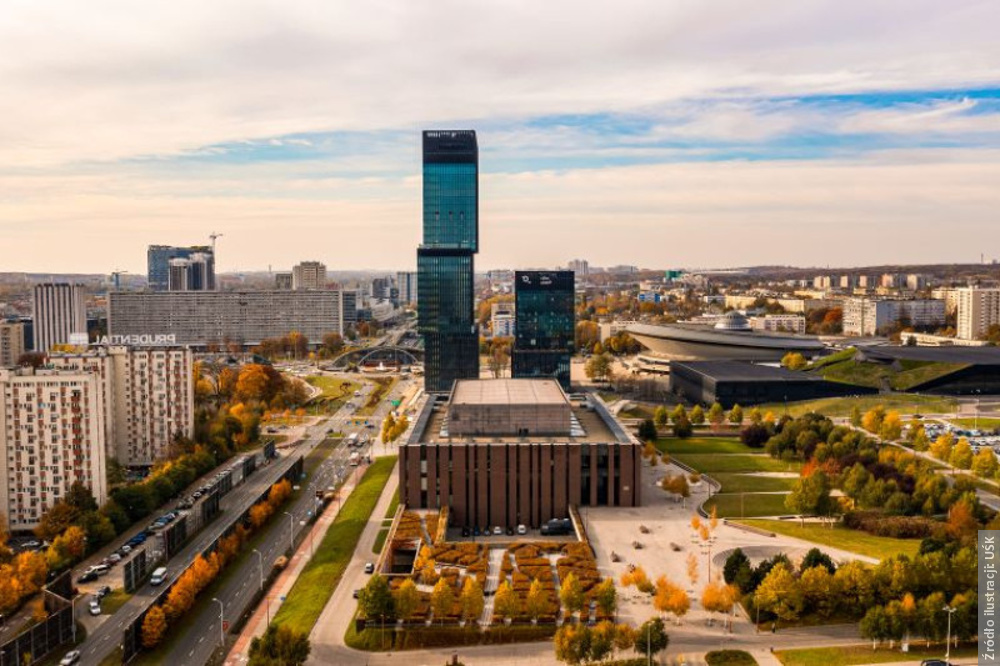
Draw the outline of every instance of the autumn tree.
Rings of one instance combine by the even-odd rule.
[[[955,445],[952,450],[948,459],[949,464],[956,468],[966,470],[970,469],[973,461],[973,454],[971,446],[966,438],[962,437]]]
[[[406,578],[394,593],[394,605],[397,616],[403,620],[409,620],[413,615],[419,606],[420,598],[420,594],[414,582],[411,578]]]
[[[802,611],[803,605],[801,591],[798,580],[793,576],[788,566],[782,562],[773,567],[757,588],[754,597],[756,605],[777,615],[780,619],[790,622],[794,621]]]
[[[878,433],[881,439],[888,441],[895,441],[900,439],[902,435],[902,420],[898,411],[889,411],[885,416],[880,426]]]
[[[807,476],[801,477],[797,480],[791,492],[785,499],[785,505],[788,510],[799,514],[800,523],[804,525],[804,516],[808,514],[826,516],[832,512],[833,502],[830,493],[830,484],[827,475],[820,469]]]
[[[931,445],[929,450],[932,456],[940,460],[947,462],[950,458],[955,441],[953,436],[949,433],[944,433],[935,439]]]
[[[308,660],[311,650],[308,634],[286,625],[272,625],[267,628],[262,636],[254,637],[251,642],[248,657],[248,666],[302,666]]]
[[[689,600],[685,591],[671,581],[665,576],[661,575],[656,581],[653,602],[654,608],[661,612],[674,614],[678,624],[682,616],[686,614],[690,606]]]
[[[708,422],[714,426],[719,426],[725,421],[725,413],[723,407],[717,401],[710,406],[708,413]]]
[[[690,422],[694,425],[703,425],[706,419],[704,411],[701,405],[695,405],[692,409],[689,414],[689,418]]]
[[[46,555],[50,569],[61,569],[78,561],[84,556],[86,549],[86,535],[80,527],[71,526],[53,540]]]
[[[504,580],[498,588],[494,597],[494,612],[500,617],[506,619],[512,619],[517,616],[519,609],[519,605],[518,600],[509,581]]]
[[[48,563],[44,554],[36,551],[25,551],[18,554],[14,559],[13,563],[17,578],[21,586],[21,595],[26,596],[34,594],[45,584],[48,571]]]
[[[593,597],[599,610],[605,616],[614,616],[617,609],[617,593],[614,582],[612,578],[604,578],[598,585],[593,588]]]
[[[998,464],[996,456],[992,450],[988,447],[984,447],[972,458],[971,470],[980,477],[992,479],[997,474],[998,468]]]
[[[436,583],[431,594],[431,606],[435,619],[439,619],[443,622],[445,618],[451,614],[455,599],[455,594],[450,584],[447,579],[442,577]]]
[[[161,641],[167,629],[167,622],[165,613],[161,607],[154,605],[147,612],[142,624],[141,631],[141,638],[143,647],[150,649],[155,648]]]
[[[391,593],[387,579],[376,573],[359,593],[358,598],[358,606],[364,616],[370,620],[379,619],[383,620],[395,618],[394,598]]]
[[[462,617],[467,622],[474,621],[482,615],[485,603],[483,590],[474,576],[467,576],[465,577],[460,597],[460,603],[462,610]]]
[[[744,417],[743,411],[742,407],[738,404],[734,404],[732,408],[730,409],[727,417],[730,423],[734,425],[738,425],[742,424]]]
[[[532,621],[536,621],[547,610],[547,603],[545,591],[540,580],[536,578],[532,580],[525,602],[525,609],[526,613]]]
[[[706,584],[702,592],[701,601],[702,607],[711,613],[725,614],[731,610],[735,601],[738,596],[738,591],[735,586],[727,585],[718,581],[713,581]]]
[[[589,660],[591,631],[587,626],[578,626],[567,623],[560,627],[553,638],[556,659],[571,666],[575,666]]]
[[[611,372],[613,359],[610,354],[605,352],[595,354],[586,362],[584,370],[588,379],[599,382],[607,380]]]
[[[562,580],[559,591],[559,597],[565,612],[570,617],[582,610],[584,602],[584,597],[581,583],[574,573],[570,572]]]
[[[689,553],[686,559],[686,564],[687,574],[692,588],[696,585],[699,577],[698,565],[697,558],[694,553]]]
[[[883,421],[885,417],[885,409],[882,405],[877,405],[866,412],[862,418],[861,425],[864,429],[871,433],[876,434],[880,432]]]
[[[808,364],[805,358],[800,352],[788,352],[781,358],[781,364],[782,366],[791,370],[801,370]]]
[[[635,567],[622,573],[620,581],[623,587],[635,586],[639,591],[648,594],[653,593],[654,587],[642,566],[636,566]]]

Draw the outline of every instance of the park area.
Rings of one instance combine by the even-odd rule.
[[[305,381],[312,386],[318,388],[323,392],[308,402],[308,411],[313,414],[331,414],[335,412],[353,396],[354,391],[360,389],[361,383],[337,377],[323,375],[306,377]]]

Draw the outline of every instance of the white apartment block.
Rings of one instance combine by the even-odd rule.
[[[0,369],[0,434],[2,457],[0,464],[0,511],[5,517],[11,530],[29,530],[37,527],[44,512],[65,496],[72,484],[77,481],[90,488],[99,505],[107,499],[106,455],[103,395],[98,374],[44,369],[19,368],[15,370]]]
[[[316,289],[321,289],[325,288],[327,279],[326,271],[326,267],[323,263],[315,261],[307,261],[299,264],[293,267],[292,276],[293,290]]]
[[[396,273],[396,284],[398,291],[398,302],[401,304],[417,304],[417,284],[418,274],[414,271],[402,271]]]
[[[754,317],[750,318],[752,330],[768,332],[782,332],[789,333],[804,334],[806,330],[806,320],[804,316],[791,314],[770,314],[762,316]]]
[[[145,466],[165,457],[177,432],[191,438],[194,430],[194,394],[193,355],[190,349],[181,347],[166,347],[132,348],[120,346],[94,348],[86,352],[50,355],[50,362],[54,367],[96,374],[100,378],[105,414],[105,438],[108,456],[127,466]]]
[[[945,323],[945,304],[943,300],[929,299],[916,299],[906,300],[884,299],[853,298],[845,300],[843,312],[843,331],[845,335],[864,336],[877,335],[903,319],[908,320],[909,324],[917,328],[940,326]]]
[[[931,291],[931,298],[945,300],[946,314],[956,314],[958,310],[958,299],[959,297],[958,288],[936,288]]]
[[[957,289],[957,337],[966,340],[982,339],[991,325],[1000,324],[1000,288],[988,288],[966,287]]]
[[[83,285],[63,283],[43,283],[34,285],[32,292],[32,301],[34,344],[34,351],[47,352],[53,345],[68,344],[71,340],[71,333],[87,333],[86,320],[85,293]]]
[[[8,367],[15,366],[21,356],[25,353],[24,338],[24,325],[19,322],[0,322],[0,367]]]

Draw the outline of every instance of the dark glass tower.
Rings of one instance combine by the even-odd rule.
[[[575,340],[575,302],[574,273],[570,271],[516,271],[515,276],[515,335],[512,359],[512,376],[516,378],[533,378],[548,377],[557,379],[565,391],[570,389],[570,361],[573,353]]]
[[[474,308],[474,255],[478,250],[478,149],[475,131],[423,131],[423,242],[417,252],[418,330],[425,340],[425,390],[429,392],[448,392],[456,379],[479,378],[478,337]]]

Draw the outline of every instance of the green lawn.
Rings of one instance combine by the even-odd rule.
[[[393,495],[388,508],[384,517],[385,519],[390,520],[394,517],[400,502],[399,495],[398,491]]]
[[[803,527],[796,521],[758,520],[744,520],[746,524],[788,536],[880,559],[896,554],[905,554],[913,558],[917,553],[920,545],[920,539],[902,539],[876,536],[837,525],[832,528],[826,525],[806,523]]]
[[[750,475],[737,473],[715,473],[710,476],[722,485],[721,493],[774,492],[786,492],[791,490],[798,478],[782,478]]]
[[[389,528],[384,528],[379,531],[373,544],[372,551],[376,555],[380,554],[384,546],[387,536],[388,536]]]
[[[305,378],[306,382],[321,389],[323,393],[308,404],[313,412],[333,413],[339,409],[341,405],[351,398],[354,392],[361,387],[359,383],[337,377],[321,376],[313,376]]]
[[[913,394],[888,394],[864,396],[821,399],[788,403],[788,413],[795,418],[810,412],[816,412],[831,417],[845,417],[851,414],[852,409],[856,406],[863,412],[879,405],[909,413],[916,409],[924,413],[953,413],[957,411],[958,403],[954,398]],[[772,411],[777,415],[783,414],[786,406],[782,403],[769,403],[759,406],[762,412]]]
[[[786,494],[759,494],[748,493],[744,494],[725,494],[715,495],[703,505],[709,513],[713,507],[717,507],[717,515],[721,518],[732,518],[764,516],[787,515],[791,513],[784,505]]]
[[[710,652],[705,655],[705,659],[707,666],[754,666],[758,663],[754,657],[748,652],[740,650],[719,650]]]
[[[101,600],[101,606],[102,612],[106,615],[112,615],[118,611],[133,595],[125,592],[123,588],[116,588],[111,593]]]
[[[360,483],[344,502],[341,510],[328,530],[312,558],[304,568],[284,602],[273,618],[274,623],[288,626],[306,634],[310,632],[341,578],[350,560],[365,526],[370,517],[397,460],[396,455],[376,459],[366,472]]]
[[[760,453],[761,449],[753,449],[743,444],[738,437],[694,437],[683,439],[672,437],[658,438],[654,445],[662,452],[668,452],[671,456],[685,454],[707,454],[711,453],[740,454]]]
[[[873,650],[870,644],[865,645],[785,650],[775,651],[775,656],[786,666],[851,666],[859,664],[905,662],[912,662],[930,658],[944,659],[945,646],[940,644],[928,649],[923,641],[911,642],[909,652],[903,653],[898,648],[890,649],[883,647]],[[976,645],[951,649],[951,658],[967,658],[975,656],[977,652]]]
[[[795,462],[787,463],[763,454],[750,455],[744,454],[715,455],[709,454],[686,454],[674,456],[679,460],[699,471],[711,475],[716,472],[798,472],[801,468],[801,463]]]
[[[381,401],[388,395],[399,380],[399,377],[381,377],[369,378],[373,385],[373,390],[364,401],[366,402],[355,412],[359,416],[369,416],[373,414]]]
[[[1000,418],[992,417],[981,417],[977,419],[973,417],[952,418],[948,419],[951,423],[960,428],[967,429],[972,429],[977,428],[981,430],[990,430],[1000,428]]]

